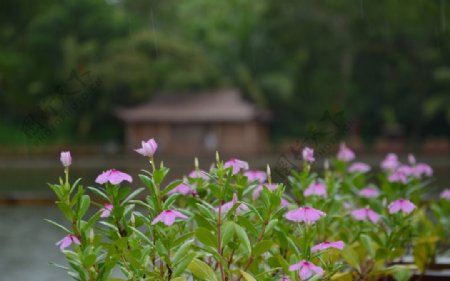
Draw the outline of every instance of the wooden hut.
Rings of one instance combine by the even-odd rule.
[[[204,92],[192,94],[160,95],[149,102],[132,108],[117,110],[117,116],[126,123],[126,143],[129,148],[139,147],[141,140],[146,140],[150,138],[156,138],[161,152],[179,155],[198,155],[218,151],[224,154],[234,155],[241,154],[253,154],[266,151],[268,143],[267,123],[268,113],[260,109],[254,105],[242,99],[239,91],[232,89],[225,89],[212,92]]]

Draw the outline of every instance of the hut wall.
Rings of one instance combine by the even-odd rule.
[[[161,152],[179,155],[196,155],[208,153],[213,153],[216,149],[222,153],[233,155],[242,154],[252,154],[265,151],[267,147],[267,133],[265,127],[260,122],[251,121],[253,122],[227,123],[205,123],[183,124],[157,123],[141,123],[129,124],[127,127],[127,147],[132,148],[139,147],[142,140],[146,140],[150,138],[156,138]]]

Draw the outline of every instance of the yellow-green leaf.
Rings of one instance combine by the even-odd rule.
[[[191,262],[188,267],[188,268],[192,273],[194,276],[200,279],[208,281],[218,281],[216,276],[213,270],[209,265],[200,260],[195,258]]]
[[[253,276],[246,272],[242,270],[241,269],[241,273],[245,280],[248,281],[256,281],[256,280]]]

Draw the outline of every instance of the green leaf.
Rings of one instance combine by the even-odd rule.
[[[90,197],[87,195],[83,195],[80,200],[78,212],[78,217],[81,218],[83,217],[89,208],[90,204]]]
[[[87,222],[87,223],[81,225],[83,226],[81,226],[84,232],[90,229],[100,217],[101,215],[101,211],[98,211],[97,213],[90,218]]]
[[[239,239],[242,244],[245,251],[249,256],[251,252],[251,245],[247,234],[243,228],[240,225],[236,224],[235,223],[235,227],[236,233]]]
[[[138,195],[143,191],[146,189],[144,188],[138,188],[138,189],[134,191],[129,195],[128,196],[122,203],[124,204],[126,203],[137,196]]]
[[[63,202],[57,202],[56,204],[61,211],[69,221],[72,221],[73,219],[73,215],[72,210],[68,205]]]
[[[359,271],[360,271],[360,264],[359,257],[356,251],[351,247],[347,245],[346,245],[342,251],[341,252],[342,256],[347,263],[351,266]]]
[[[173,257],[173,264],[178,264],[186,255],[190,248],[193,241],[194,240],[187,240],[181,245],[175,253]]]
[[[231,221],[228,221],[224,223],[221,228],[221,244],[224,246],[228,244],[231,240],[233,237],[235,233],[235,223]]]
[[[171,279],[171,281],[184,281],[188,280],[184,277],[178,277]]]
[[[256,280],[253,276],[246,272],[242,270],[240,270],[240,271],[242,275],[246,281],[256,281]]]
[[[218,281],[216,276],[214,272],[209,265],[200,260],[195,258],[191,262],[188,267],[194,276],[200,279],[207,281]]]
[[[253,249],[252,254],[255,258],[263,254],[269,250],[271,249],[271,248],[274,244],[274,242],[269,240],[262,240],[255,245]]]
[[[88,186],[87,189],[88,189],[97,195],[101,197],[106,201],[109,202],[109,198],[108,197],[105,193],[98,189],[94,187]]]
[[[195,234],[198,240],[202,243],[208,246],[210,246],[214,248],[217,248],[217,238],[207,229],[203,227],[200,227],[195,230]]]
[[[182,180],[176,180],[172,182],[161,191],[162,196],[163,196],[167,195],[170,191],[177,187],[177,186],[183,182]]]
[[[360,237],[360,239],[364,247],[367,251],[368,253],[372,258],[375,257],[375,251],[374,251],[372,239],[368,235],[364,234],[363,233]]]
[[[48,219],[46,219],[44,220],[56,226],[64,231],[68,233],[70,233],[72,232],[65,227],[60,224]]]

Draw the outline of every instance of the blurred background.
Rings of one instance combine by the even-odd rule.
[[[288,168],[298,166],[301,149],[306,145],[314,147],[319,159],[315,165],[320,170],[323,158],[334,154],[342,141],[357,151],[358,159],[376,167],[387,152],[397,152],[405,161],[407,153],[414,153],[420,161],[430,163],[436,172],[430,188],[431,195],[448,186],[450,181],[450,6],[449,0],[367,1],[298,0],[294,1],[246,0],[213,1],[209,0],[43,0],[37,1],[1,0],[0,8],[0,267],[4,280],[69,280],[63,271],[48,266],[48,261],[60,261],[62,256],[54,245],[61,234],[42,219],[58,217],[57,211],[51,207],[52,197],[46,183],[56,181],[63,171],[59,162],[59,151],[71,149],[74,160],[72,177],[83,177],[84,184],[92,184],[95,177],[105,169],[118,168],[135,175],[148,163],[131,149],[141,146],[139,141],[154,137],[161,146],[157,154],[171,169],[172,178],[189,173],[193,167],[193,156],[200,156],[200,168],[207,169],[218,149],[223,158],[236,157],[248,160],[253,168],[263,168],[268,162],[281,180]]]

